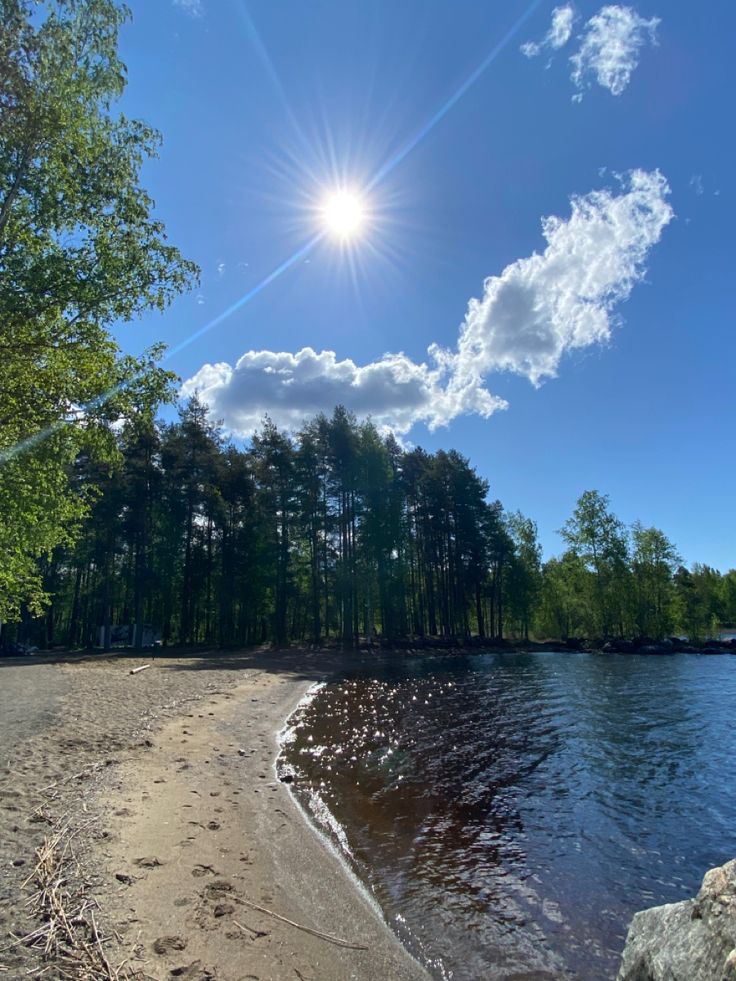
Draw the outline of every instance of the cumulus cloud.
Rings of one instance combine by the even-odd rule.
[[[194,18],[201,18],[204,14],[204,9],[202,0],[173,0],[173,5],[181,10],[188,15]]]
[[[658,171],[630,173],[615,190],[605,189],[572,198],[570,218],[548,217],[541,222],[547,248],[508,265],[500,274],[486,279],[482,296],[470,300],[454,351],[430,345],[428,363],[416,363],[404,354],[388,354],[361,367],[349,359],[338,361],[334,352],[305,348],[296,353],[249,350],[236,364],[206,364],[181,388],[184,398],[197,393],[230,431],[246,436],[259,427],[266,412],[279,426],[293,430],[319,411],[329,412],[340,403],[362,418],[372,416],[377,425],[404,434],[420,421],[434,429],[467,412],[487,417],[507,404],[484,386],[487,375],[507,370],[526,377],[535,385],[556,374],[564,354],[609,340],[617,304],[627,299],[634,285],[643,278],[646,257],[673,216],[667,182]]]
[[[536,386],[543,378],[555,375],[564,352],[604,342],[610,337],[614,307],[627,298],[635,284],[642,278],[645,258],[674,214],[667,200],[669,186],[660,172],[635,171],[629,174],[618,193],[602,190],[571,198],[571,216],[567,221],[553,216],[543,219],[542,230],[548,245],[543,253],[524,258],[506,267],[500,275],[485,280],[483,298],[471,300],[461,331],[452,384],[458,379],[466,385],[492,371],[506,370],[526,376]]]
[[[661,19],[655,17],[648,19],[642,18],[633,8],[608,4],[587,22],[580,39],[580,49],[570,58],[573,69],[571,77],[579,92],[573,97],[576,102],[582,100],[582,92],[591,77],[614,95],[620,95],[628,85],[632,74],[639,62],[639,54],[644,44],[657,44],[656,31]]]
[[[573,6],[568,4],[564,6],[555,8],[552,13],[551,25],[545,37],[539,42],[527,42],[521,46],[521,52],[530,58],[537,56],[546,48],[557,50],[564,46],[570,38],[575,17]]]
[[[341,404],[361,418],[372,417],[377,426],[403,434],[421,420],[434,428],[473,406],[458,404],[457,397],[448,395],[442,383],[447,370],[440,353],[432,366],[414,362],[403,354],[388,354],[364,366],[359,366],[349,359],[338,361],[333,351],[316,352],[308,346],[295,354],[264,350],[246,352],[233,367],[229,363],[206,364],[182,386],[182,396],[198,395],[231,431],[245,435],[258,429],[266,412],[278,426],[293,430],[319,412],[331,412],[335,405]],[[486,392],[477,403],[487,415],[506,404]]]

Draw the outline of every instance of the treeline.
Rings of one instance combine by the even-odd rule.
[[[157,422],[149,411],[133,416],[118,435],[120,462],[111,471],[80,457],[73,478],[80,492],[96,496],[92,510],[73,548],[61,547],[41,567],[50,605],[42,618],[26,619],[23,638],[41,646],[83,647],[98,644],[102,630],[118,624],[153,625],[165,644],[235,645],[339,642],[348,648],[371,638],[398,642],[410,637],[483,638],[665,636],[675,631],[702,638],[736,617],[736,570],[724,575],[701,565],[687,571],[663,532],[637,525],[628,531],[610,510],[607,498],[592,490],[583,494],[562,532],[568,551],[543,563],[535,522],[489,499],[489,486],[459,453],[405,448],[338,406],[331,418],[319,415],[292,438],[267,420],[245,450],[228,443],[200,403],[193,398],[173,425]]]
[[[198,269],[171,245],[140,178],[141,164],[157,152],[160,134],[116,110],[127,76],[117,52],[119,30],[130,14],[118,0],[0,1],[0,573],[0,641],[87,648],[117,624],[153,625],[166,643],[235,644],[338,641],[351,646],[363,637],[396,640],[420,635],[453,638],[661,636],[675,630],[700,638],[736,620],[736,572],[723,575],[706,567],[683,568],[673,546],[658,529],[624,528],[597,492],[584,493],[563,532],[568,551],[543,565],[534,522],[488,498],[488,486],[459,453],[410,451],[339,409],[329,418],[316,418],[293,439],[267,423],[246,450],[229,444],[196,401],[186,405],[177,424],[156,423],[153,406],[168,400],[175,377],[157,365],[159,345],[137,360],[122,355],[109,329],[167,304],[197,282]]]

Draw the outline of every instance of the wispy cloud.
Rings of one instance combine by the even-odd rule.
[[[701,197],[704,193],[704,186],[702,174],[693,174],[690,179],[689,183],[696,195]]]
[[[580,39],[580,48],[570,59],[573,69],[571,79],[579,91],[573,98],[580,101],[591,77],[601,86],[607,89],[614,95],[619,96],[628,85],[632,74],[639,62],[640,51],[648,43],[657,44],[656,31],[661,19],[654,17],[648,19],[642,18],[633,8],[608,4],[586,23]]]
[[[377,424],[403,434],[422,421],[432,429],[449,423],[460,414],[475,413],[487,418],[507,403],[487,389],[484,382],[490,373],[508,371],[527,377],[534,385],[556,374],[565,353],[607,342],[615,321],[615,309],[643,277],[645,260],[673,215],[667,182],[659,172],[638,171],[622,177],[620,187],[572,197],[570,218],[549,217],[542,220],[545,251],[518,260],[485,281],[482,297],[470,300],[454,351],[430,345],[428,363],[417,363],[404,354],[388,354],[361,367],[349,359],[338,361],[334,352],[305,348],[295,354],[265,350],[246,352],[236,364],[206,364],[181,387],[185,397],[197,392],[232,432],[247,435],[259,426],[266,412],[279,425],[293,430],[318,411],[330,412],[339,402],[361,417],[372,416]]]
[[[567,5],[555,8],[552,13],[551,25],[545,37],[539,42],[527,42],[521,46],[521,51],[529,58],[537,56],[546,48],[557,50],[564,46],[570,39],[575,18],[575,14],[572,5]]]
[[[579,48],[570,58],[572,69],[571,79],[577,90],[572,101],[580,102],[591,79],[615,95],[620,95],[629,84],[632,74],[638,65],[640,51],[648,43],[657,45],[656,32],[661,19],[654,17],[648,19],[641,17],[633,8],[619,5],[606,5],[586,22],[578,38]],[[574,9],[570,4],[553,9],[551,27],[540,42],[527,42],[521,46],[521,52],[531,59],[545,50],[556,51],[565,46],[571,38],[575,17]]]
[[[202,0],[172,0],[174,6],[178,8],[192,18],[201,18],[204,14],[204,6]]]

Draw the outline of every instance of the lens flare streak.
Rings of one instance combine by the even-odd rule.
[[[371,191],[405,159],[427,136],[492,64],[540,5],[543,0],[534,0],[527,9],[455,92],[431,117],[406,144],[381,166],[365,188],[365,192]],[[314,249],[327,233],[323,229],[301,246],[257,284],[213,319],[195,331],[168,351],[162,362],[166,362],[241,309],[296,263]],[[276,88],[290,121],[300,138],[304,138],[287,100],[283,87],[244,4],[242,10],[251,40],[269,77]],[[7,449],[0,451],[0,464],[31,448],[67,424],[69,420],[60,421]],[[81,415],[103,403],[120,391],[123,386],[117,385],[79,408]],[[338,237],[347,237],[343,231]]]
[[[371,190],[378,184],[417,147],[485,72],[516,35],[528,19],[540,5],[543,0],[534,0],[529,7],[455,92],[434,114],[422,128],[392,157],[376,172],[366,189]]]

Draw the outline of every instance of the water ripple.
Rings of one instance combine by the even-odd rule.
[[[736,658],[634,658],[564,654],[535,654],[405,659],[324,687],[299,709],[281,763],[296,775],[295,788],[317,819],[325,822],[377,896],[394,928],[438,977],[450,979],[613,978],[631,914],[644,906],[677,900],[695,892],[706,869],[736,856],[736,785],[730,778],[736,735],[732,722],[736,697]]]

